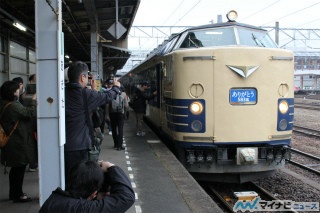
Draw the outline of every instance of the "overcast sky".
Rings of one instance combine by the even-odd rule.
[[[199,25],[208,24],[212,19],[215,23],[217,20],[217,15],[222,15],[225,22],[225,14],[231,10],[237,10],[239,17],[239,22],[243,22],[254,25],[263,26],[271,26],[277,21],[279,21],[281,27],[290,27],[295,28],[299,27],[308,28],[312,27],[319,28],[320,22],[320,0],[141,0],[139,8],[134,21],[133,25],[142,25],[155,26],[164,25],[168,26],[185,25]]]
[[[227,21],[225,16],[228,11],[232,10],[236,10],[238,14],[238,22],[262,27],[267,26],[275,26],[275,22],[279,22],[281,28],[293,28],[316,29],[320,29],[320,0],[141,0],[138,10],[132,26],[195,26],[208,24],[211,22],[217,22],[217,16],[221,14],[223,22]],[[129,35],[129,44],[128,49],[134,52],[137,50],[152,50],[165,39],[151,38],[131,38]],[[130,34],[134,34],[132,28]],[[130,60],[134,60],[133,56]],[[134,64],[129,62],[127,64]]]

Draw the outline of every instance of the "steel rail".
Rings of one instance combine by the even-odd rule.
[[[320,176],[320,171],[314,169],[306,166],[295,161],[289,160],[287,160],[287,162],[296,166],[304,169],[314,173]]]
[[[312,155],[308,153],[292,148],[289,148],[290,151],[294,152],[299,154],[313,159],[316,160],[320,161],[320,157]]]

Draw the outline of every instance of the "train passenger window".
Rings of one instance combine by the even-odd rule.
[[[274,42],[270,37],[266,31],[260,31],[242,28],[238,28],[238,31],[240,43],[242,45],[255,46],[273,48],[277,48],[277,46]]]

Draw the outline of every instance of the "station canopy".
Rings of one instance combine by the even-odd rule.
[[[62,23],[64,35],[65,54],[68,54],[71,60],[80,60],[90,64],[91,52],[90,54],[91,35],[91,31],[98,33],[98,41],[102,43],[103,61],[103,71],[109,74],[117,70],[122,68],[130,56],[130,52],[127,49],[127,38],[140,2],[140,0],[62,0]],[[35,49],[35,0],[0,0],[0,34],[9,35],[11,39]],[[117,38],[113,35],[112,30],[116,22],[116,4],[118,7],[118,21],[121,31],[121,35]],[[27,28],[26,32],[21,31],[12,25],[17,21]],[[42,0],[46,1],[49,8],[51,1],[49,0]]]

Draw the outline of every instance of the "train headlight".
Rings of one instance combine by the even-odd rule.
[[[280,102],[279,105],[279,110],[282,114],[286,114],[288,112],[289,106],[287,101],[284,100]]]
[[[198,102],[192,102],[190,106],[190,110],[192,114],[197,115],[201,114],[203,110],[203,106],[202,103]]]
[[[286,130],[288,126],[288,124],[287,120],[283,119],[281,119],[279,124],[279,128],[282,130]]]
[[[231,22],[237,21],[236,20],[238,16],[237,12],[234,10],[232,10],[228,12],[226,16],[227,16],[227,19]]]
[[[202,123],[200,121],[196,120],[191,123],[191,127],[193,131],[197,132],[201,131],[202,127]]]

